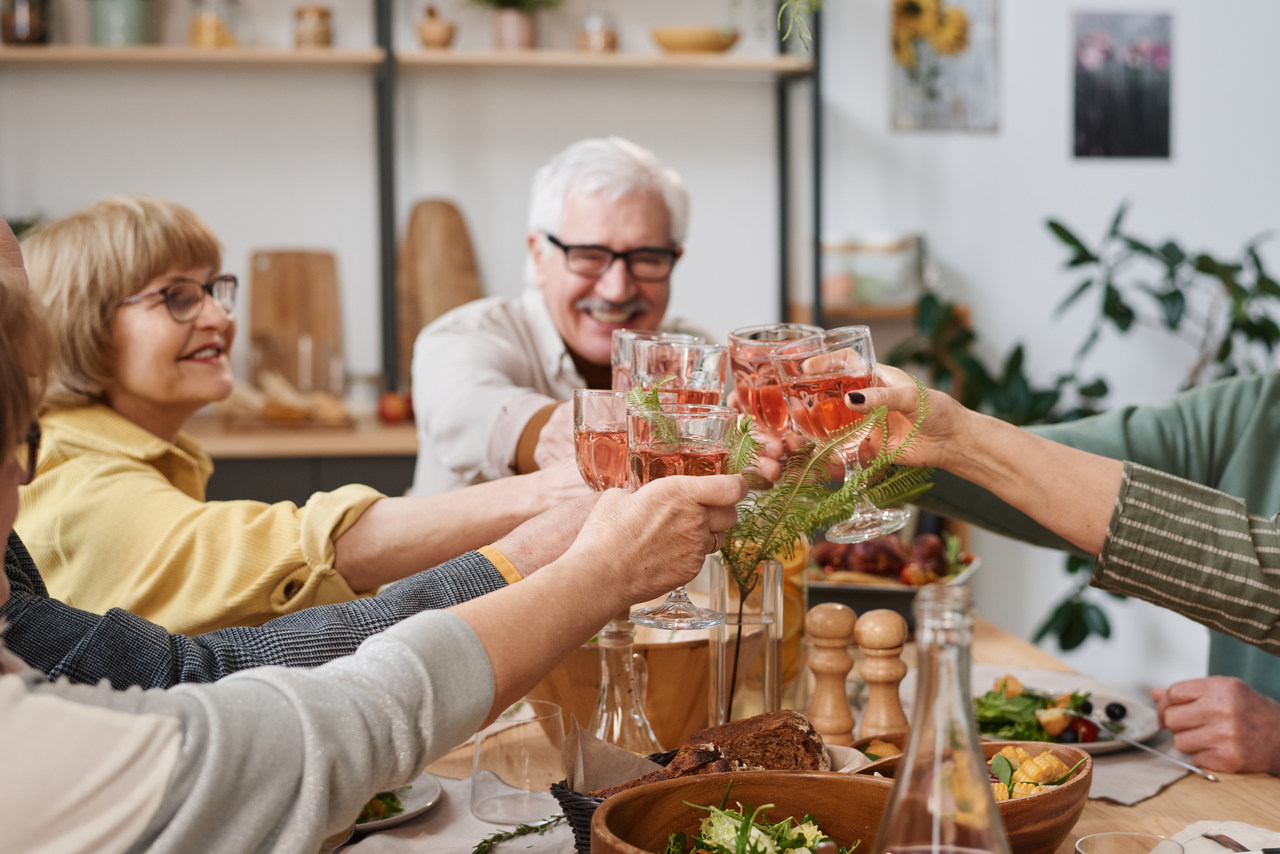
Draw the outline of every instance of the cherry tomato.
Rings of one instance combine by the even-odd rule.
[[[1078,742],[1083,743],[1097,742],[1099,731],[1098,725],[1089,720],[1081,719],[1074,719],[1068,727],[1078,735]]]

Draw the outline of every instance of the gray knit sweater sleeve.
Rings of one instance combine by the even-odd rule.
[[[262,668],[237,673],[213,685],[185,685],[166,690],[112,692],[105,686],[72,685],[65,682],[32,684],[31,692],[125,712],[170,715],[181,721],[181,752],[160,806],[132,850],[139,852],[296,852],[314,854],[326,836],[350,824],[373,793],[408,783],[429,763],[469,737],[482,723],[493,701],[493,674],[481,642],[463,620],[447,610],[419,614],[364,642],[355,654],[314,669]]]

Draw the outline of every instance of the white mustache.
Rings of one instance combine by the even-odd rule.
[[[630,314],[642,314],[650,311],[651,305],[649,301],[643,298],[635,298],[622,303],[616,303],[596,297],[587,297],[575,303],[575,309],[580,311],[589,312],[601,311],[606,312],[620,312]]]

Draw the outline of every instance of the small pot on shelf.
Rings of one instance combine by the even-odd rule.
[[[428,5],[425,10],[425,17],[417,24],[417,33],[420,41],[425,48],[434,49],[445,49],[451,46],[456,33],[456,23],[439,18],[435,5]]]

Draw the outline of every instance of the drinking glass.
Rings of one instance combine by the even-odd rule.
[[[663,332],[656,330],[630,329],[617,329],[612,332],[611,347],[612,390],[626,392],[631,386],[632,344],[637,340],[665,340],[689,343],[703,343],[703,339],[699,336],[687,334]]]
[[[1134,831],[1117,831],[1091,834],[1079,838],[1075,844],[1075,849],[1078,854],[1182,854],[1184,849],[1181,843],[1169,838],[1153,834]]]
[[[721,345],[683,342],[660,339],[649,340],[637,339],[632,344],[631,386],[649,391],[667,378],[673,378],[660,386],[662,391],[675,393],[680,403],[718,405],[723,400],[727,362],[727,348]]]
[[[626,396],[623,391],[588,389],[575,389],[573,393],[574,434],[576,458],[579,471],[594,491],[627,486],[627,451]]]
[[[550,701],[525,699],[509,708],[475,736],[471,785],[471,811],[479,820],[500,824],[526,824],[546,817],[558,811],[558,803],[549,791],[551,784],[565,777],[561,753],[564,731],[560,706]]]
[[[775,437],[783,435],[790,425],[790,417],[775,368],[768,357],[770,353],[782,345],[823,332],[821,327],[796,323],[775,323],[737,328],[730,333],[728,349],[738,405],[754,418],[761,430]]]
[[[630,405],[627,409],[628,461],[631,487],[638,488],[657,478],[673,475],[703,476],[727,473],[732,429],[738,416],[736,411],[725,406],[678,404],[660,404],[660,412]],[[677,630],[710,628],[724,623],[725,613],[701,608],[690,601],[683,585],[670,592],[663,604],[633,611],[630,618],[635,623],[656,628]]]
[[[872,385],[875,360],[869,327],[850,326],[830,330],[780,346],[771,353],[795,428],[809,439],[820,441],[864,418],[847,407],[846,396],[849,392],[867,388]],[[827,540],[837,542],[862,542],[902,529],[911,516],[908,508],[878,508],[864,495],[850,518],[831,527],[825,534]],[[839,448],[848,478],[861,469],[857,450],[865,434],[859,431]]]

